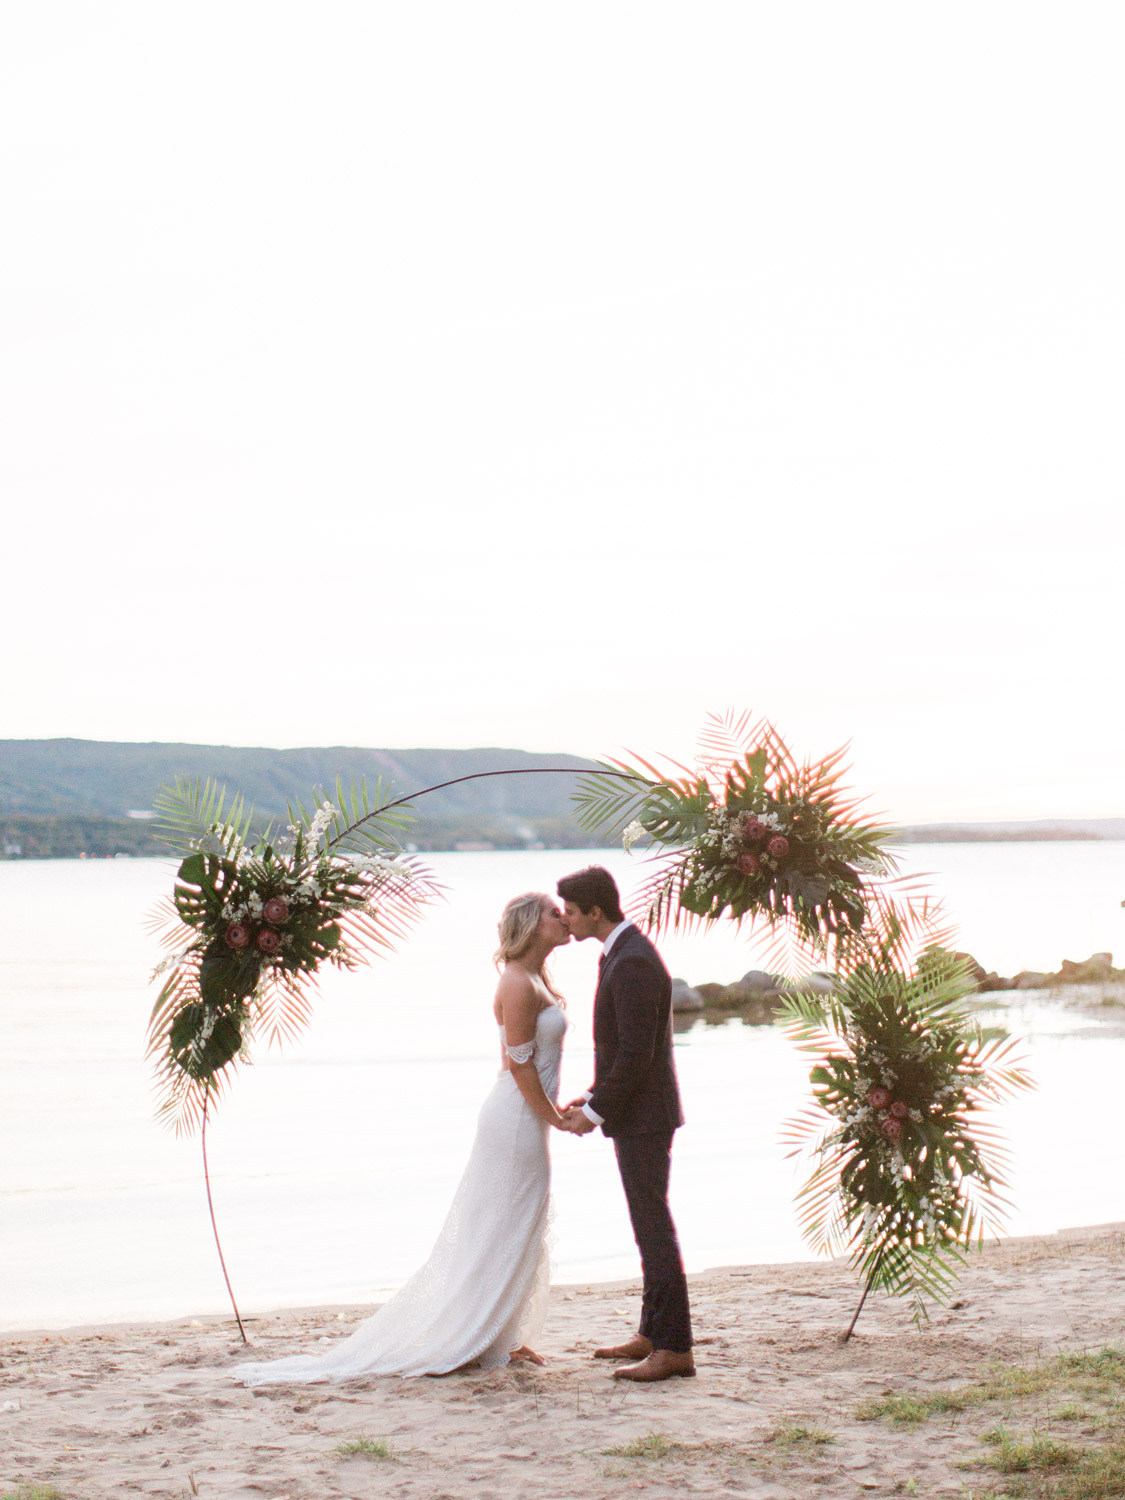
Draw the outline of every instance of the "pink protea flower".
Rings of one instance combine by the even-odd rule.
[[[269,928],[265,928],[258,933],[257,943],[258,949],[263,953],[267,955],[275,954],[279,950],[281,943],[280,936]]]
[[[742,832],[744,838],[758,843],[769,834],[769,827],[755,815],[750,815],[744,822]]]
[[[759,858],[751,853],[743,853],[737,861],[737,867],[742,874],[748,876],[756,875],[760,870],[761,866]]]
[[[776,835],[769,840],[767,847],[768,853],[775,858],[779,858],[785,856],[789,851],[789,843],[788,839],[781,835]]]
[[[262,914],[265,921],[274,926],[282,925],[289,917],[289,909],[287,903],[279,897],[273,897],[265,903]]]
[[[233,948],[238,949],[246,947],[250,943],[251,933],[249,927],[239,922],[234,922],[229,925],[225,934],[225,941]]]
[[[900,1121],[889,1115],[881,1121],[881,1130],[884,1136],[889,1140],[895,1140],[899,1139],[902,1133],[902,1125]]]
[[[868,1091],[867,1101],[870,1106],[877,1109],[884,1109],[890,1104],[892,1096],[888,1090],[881,1086],[874,1086]]]
[[[901,1121],[906,1119],[909,1114],[909,1106],[903,1102],[896,1100],[890,1106],[890,1114],[896,1119]]]

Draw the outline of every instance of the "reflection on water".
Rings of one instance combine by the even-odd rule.
[[[476,1115],[499,1061],[490,1013],[496,916],[509,895],[528,888],[549,889],[582,855],[543,852],[434,856],[450,897],[399,955],[368,970],[325,978],[311,1031],[283,1057],[265,1054],[243,1072],[215,1124],[210,1146],[218,1209],[234,1283],[248,1307],[369,1299],[404,1278],[427,1252],[464,1164]],[[155,956],[140,919],[167,886],[170,868],[150,862],[0,864],[0,1263],[5,1267],[0,1325],[9,1327],[222,1310],[224,1297],[207,1223],[196,1140],[176,1140],[155,1123],[142,1035],[154,995],[146,980]],[[676,1052],[689,1123],[677,1138],[672,1196],[689,1267],[805,1258],[792,1211],[794,1172],[779,1143],[780,1128],[805,1100],[807,1065],[773,1026],[685,1018],[677,1025]],[[1115,1107],[1125,1055],[1125,1014],[1006,994],[995,1012],[1025,1038],[1039,1090],[1005,1108],[1003,1123],[1012,1144],[1017,1233],[1125,1218]],[[595,1136],[554,1139],[555,1277],[561,1281],[635,1275],[637,1262],[609,1143]],[[978,955],[1002,968],[1035,967],[1114,944],[1100,915],[1099,941],[1087,942],[1087,928],[1042,930],[1051,906],[1033,906],[1033,888],[1045,878],[1025,845],[1012,863],[1009,846],[974,846],[962,859],[961,889],[988,888],[981,871],[998,849],[997,879],[1023,880],[1029,948],[1013,959],[1015,901],[1009,891],[996,945]],[[572,1016],[561,1087],[568,1098],[591,1081],[590,1011],[597,952],[591,942],[561,951],[555,968]],[[756,963],[744,940],[727,929],[663,942],[671,970],[693,982],[734,980]],[[1103,901],[1107,845],[1067,845],[1070,882],[1085,880],[1088,906]],[[626,885],[637,877],[637,865],[614,853],[606,859]],[[987,914],[973,909],[966,922],[983,931]],[[1075,861],[1082,850],[1090,854],[1084,877]],[[932,864],[948,846],[926,849]]]

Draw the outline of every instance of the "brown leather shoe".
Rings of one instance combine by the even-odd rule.
[[[622,1345],[599,1348],[594,1353],[594,1358],[612,1360],[642,1360],[652,1352],[653,1348],[651,1341],[644,1336],[638,1334]]]
[[[653,1382],[675,1377],[694,1377],[696,1372],[692,1353],[656,1349],[639,1363],[622,1367],[614,1371],[614,1378],[640,1382]]]

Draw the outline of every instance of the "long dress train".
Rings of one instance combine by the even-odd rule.
[[[547,1124],[534,1116],[509,1070],[501,1071],[482,1108],[469,1161],[429,1259],[398,1292],[348,1336],[323,1355],[300,1355],[269,1362],[242,1362],[230,1372],[248,1386],[276,1383],[340,1382],[360,1376],[390,1374],[405,1376],[445,1373],[474,1360],[485,1369],[507,1364],[512,1350],[536,1340],[545,1318],[550,1271],[546,1240],[550,1179]],[[566,1016],[560,1006],[552,1005],[538,1013],[533,1058],[547,1097],[556,1100]]]

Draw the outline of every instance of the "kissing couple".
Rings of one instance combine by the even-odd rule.
[[[612,1140],[644,1274],[639,1331],[624,1344],[597,1349],[594,1357],[620,1362],[614,1377],[642,1383],[695,1374],[687,1284],[667,1197],[672,1139],[683,1120],[673,1057],[670,975],[653,944],[623,916],[617,885],[604,867],[592,866],[558,880],[560,903],[544,893],[531,892],[510,900],[501,915],[496,963],[501,972],[493,1004],[502,1066],[483,1105],[468,1163],[430,1258],[393,1297],[323,1356],[302,1355],[264,1363],[241,1363],[231,1372],[245,1384],[338,1382],[369,1375],[441,1375],[470,1364],[486,1370],[516,1361],[544,1364],[533,1348],[546,1317],[550,1266],[546,1243],[550,1181],[549,1130],[583,1135],[599,1128]],[[602,947],[594,1010],[595,1076],[590,1090],[563,1107],[557,1103],[563,1041],[568,1025],[564,1001],[546,969],[550,953],[572,940],[597,939]]]

